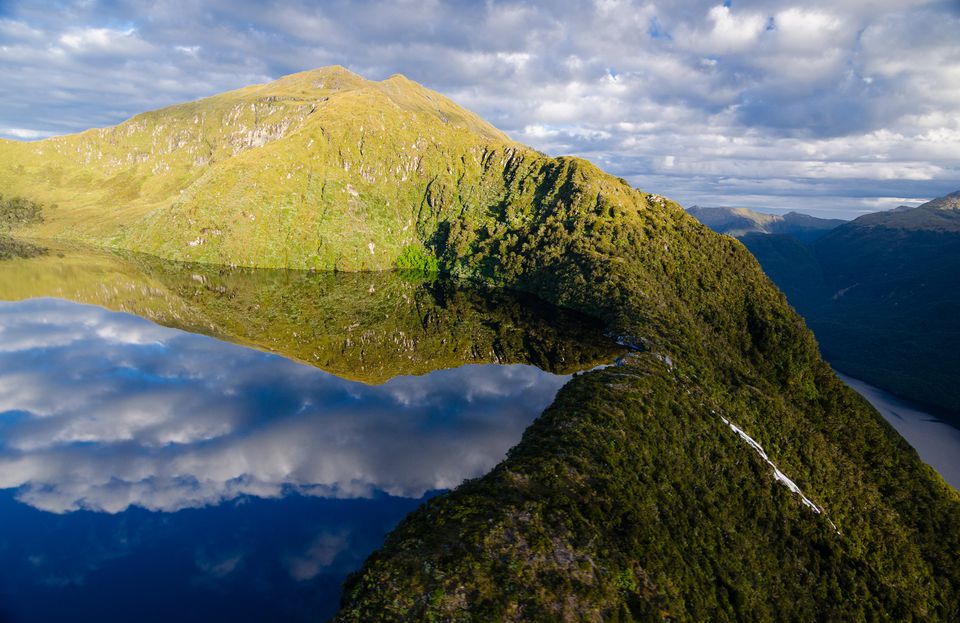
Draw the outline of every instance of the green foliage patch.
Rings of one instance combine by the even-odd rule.
[[[21,197],[6,197],[0,193],[0,231],[8,231],[12,229],[43,222],[43,207],[39,204]]]

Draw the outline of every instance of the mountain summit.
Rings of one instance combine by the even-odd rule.
[[[924,208],[929,208],[945,210],[960,210],[960,190],[959,190],[944,196],[934,199],[917,207]]]
[[[0,191],[13,199],[0,206],[17,235],[69,237],[176,259],[225,264],[341,270],[408,268],[440,272],[519,290],[596,317],[631,351],[615,365],[574,376],[494,471],[431,500],[404,521],[346,584],[339,621],[371,621],[902,620],[957,620],[960,610],[960,498],[821,358],[812,335],[740,242],[711,232],[667,198],[640,191],[579,158],[551,158],[515,142],[442,96],[400,77],[373,83],[333,67],[138,116],[118,126],[34,143],[0,143]]]
[[[693,206],[688,209],[690,214],[712,229],[738,238],[750,233],[777,234],[790,235],[800,240],[811,241],[825,234],[846,221],[838,219],[823,219],[792,211],[782,215],[767,214],[746,208],[717,207],[716,208]]]
[[[0,182],[9,194],[21,194],[58,209],[46,209],[43,222],[28,231],[33,236],[74,238],[153,253],[171,258],[246,265],[333,269],[374,269],[391,267],[408,245],[414,246],[424,199],[433,202],[455,184],[479,183],[487,159],[506,157],[506,150],[523,151],[496,128],[444,97],[398,75],[381,82],[367,81],[341,67],[329,67],[136,116],[120,125],[32,143],[0,141],[0,160],[9,165],[0,174]]]

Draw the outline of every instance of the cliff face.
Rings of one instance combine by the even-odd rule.
[[[820,358],[812,336],[741,244],[708,231],[669,199],[644,193],[576,158],[550,158],[510,141],[492,127],[436,94],[399,77],[375,84],[335,68],[305,74],[136,118],[115,128],[31,144],[0,145],[5,190],[44,204],[43,222],[20,227],[22,232],[84,239],[172,258],[227,264],[354,270],[405,267],[441,271],[535,294],[545,300],[593,315],[635,350],[621,365],[577,376],[494,472],[432,501],[405,521],[347,585],[340,620],[594,620],[955,619],[960,613],[960,499],[865,402],[838,381]],[[143,137],[143,152],[133,152],[126,136]]]

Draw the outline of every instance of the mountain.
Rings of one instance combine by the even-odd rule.
[[[789,212],[783,215],[776,215],[763,213],[744,208],[716,207],[706,207],[692,206],[687,210],[690,214],[712,229],[738,238],[751,233],[777,234],[788,235],[805,242],[813,241],[846,221],[839,219],[823,219],[796,212]]]
[[[698,223],[672,200],[640,191],[579,158],[552,158],[518,144],[445,98],[401,77],[373,83],[333,67],[135,117],[120,126],[32,143],[0,143],[0,191],[41,207],[37,217],[11,219],[14,235],[73,237],[118,249],[137,249],[170,259],[253,266],[348,270],[418,268],[521,291],[595,317],[631,351],[616,364],[575,376],[497,468],[425,504],[405,520],[346,584],[338,620],[779,620],[956,620],[960,607],[960,497],[821,359],[814,337],[743,245]]]
[[[903,206],[893,210],[873,213],[862,216],[855,221],[859,227],[879,227],[910,231],[960,232],[960,190],[948,195],[934,199],[914,208]]]
[[[960,295],[956,288],[960,269],[960,193],[955,193],[911,209],[865,215],[836,229],[812,245],[811,250],[821,268],[824,290],[822,298],[797,304],[820,341],[825,354],[842,371],[910,399],[946,411],[943,415],[960,424],[960,387],[956,382],[960,372]]]
[[[727,208],[689,210],[692,214],[717,231],[738,237],[758,260],[766,273],[780,288],[813,329],[826,357],[841,371],[939,411],[945,418],[960,424],[960,389],[954,381],[960,373],[960,331],[954,319],[960,314],[960,296],[955,292],[956,275],[960,273],[960,191],[915,207],[902,206],[893,210],[868,214],[846,223],[813,218],[826,228],[811,239],[810,232],[782,229],[776,234],[772,227],[748,229],[741,220],[730,219]]]

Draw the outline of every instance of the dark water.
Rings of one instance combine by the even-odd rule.
[[[343,579],[380,545],[387,532],[428,497],[486,472],[500,460],[574,372],[614,359],[617,350],[591,323],[521,298],[396,275],[331,276],[275,271],[230,271],[70,250],[0,262],[0,345],[0,621],[319,621],[334,613]]]
[[[940,419],[912,403],[897,397],[857,379],[838,373],[838,377],[868,400],[881,414],[917,451],[921,459],[936,470],[948,484],[960,492],[960,429]]]

